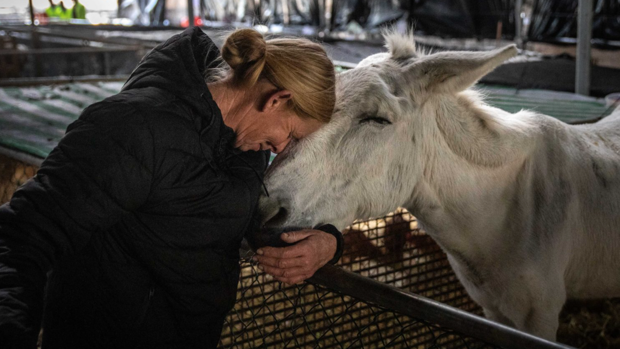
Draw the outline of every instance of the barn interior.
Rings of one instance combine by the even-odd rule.
[[[367,56],[385,50],[381,31],[388,27],[401,32],[413,30],[418,47],[432,53],[447,50],[482,51],[516,43],[520,54],[480,80],[476,88],[484,93],[489,104],[510,112],[531,109],[569,123],[591,122],[609,115],[620,103],[620,0],[433,0],[341,0],[80,0],[86,10],[84,18],[75,18],[68,0],[63,4],[71,14],[50,14],[50,3],[59,4],[63,1],[7,0],[0,5],[0,204],[7,202],[18,187],[36,174],[38,167],[59,142],[69,124],[76,120],[85,107],[119,92],[127,78],[144,55],[171,36],[188,27],[198,26],[220,45],[229,30],[248,26],[270,36],[303,36],[323,44],[339,72],[350,69]],[[401,208],[387,216],[353,222],[345,232],[346,250],[339,267],[379,283],[376,294],[396,292],[383,284],[412,293],[411,302],[429,299],[460,310],[462,325],[449,325],[450,312],[432,319],[404,314],[400,308],[353,296],[345,286],[330,280],[331,269],[305,285],[284,286],[258,270],[251,262],[251,251],[245,250],[237,303],[224,328],[220,348],[273,347],[395,347],[412,348],[511,347],[551,347],[500,329],[487,337],[467,314],[483,316],[482,311],[468,296],[449,266],[445,255],[417,224],[416,218]],[[577,348],[620,348],[620,298],[588,301],[569,301],[562,312],[558,343]]]

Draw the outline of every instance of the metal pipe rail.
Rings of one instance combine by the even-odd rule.
[[[158,43],[150,43],[136,39],[119,37],[112,38],[108,38],[95,35],[92,35],[92,32],[84,31],[84,29],[93,29],[88,27],[82,27],[78,34],[74,31],[69,33],[68,30],[56,30],[53,28],[44,28],[40,27],[32,28],[20,26],[4,26],[0,25],[0,30],[18,33],[30,34],[34,31],[37,35],[69,39],[80,40],[83,42],[96,42],[104,44],[126,46],[141,47],[147,49],[153,49]]]
[[[61,77],[15,78],[0,79],[0,87],[28,87],[46,85],[54,85],[72,83],[80,82],[81,83],[88,82],[86,83],[99,82],[108,82],[112,81],[117,82],[123,82],[127,80],[129,76],[127,75],[87,75],[85,76]]]
[[[308,281],[313,284],[319,285],[324,287],[398,313],[439,325],[459,333],[508,349],[566,349],[571,347],[539,338],[534,336],[463,311],[429,299],[365,277],[332,265],[326,265],[315,273]]]
[[[146,51],[143,47],[137,46],[132,46],[128,47],[108,47],[104,48],[86,47],[64,48],[35,49],[20,50],[18,49],[4,50],[0,50],[0,56],[11,55],[36,55],[59,54],[93,53],[125,52],[129,52]]]

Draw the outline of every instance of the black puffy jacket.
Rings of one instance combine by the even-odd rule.
[[[269,154],[263,152],[239,152],[232,147],[236,135],[223,122],[222,117],[203,79],[204,71],[219,57],[219,51],[203,32],[196,27],[174,36],[148,54],[136,68],[120,93],[88,107],[68,129],[64,137],[43,163],[37,175],[16,192],[11,201],[0,208],[0,348],[34,348],[43,314],[44,337],[43,348],[207,348],[216,346],[224,317],[234,304],[239,271],[239,245],[252,220]],[[44,290],[50,269],[51,273],[44,301]]]

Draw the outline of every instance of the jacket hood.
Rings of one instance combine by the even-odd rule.
[[[208,36],[198,27],[185,29],[179,34],[173,36],[155,48],[143,58],[124,85],[123,90],[147,87],[155,87],[168,91],[198,108],[203,107],[202,97],[212,98],[204,80],[205,70],[214,67],[218,64],[220,53],[218,48]]]

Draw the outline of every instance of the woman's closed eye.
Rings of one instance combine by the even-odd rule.
[[[290,132],[288,137],[291,141],[296,142],[297,142],[300,140],[292,134],[294,133],[292,132]]]
[[[368,117],[362,118],[359,122],[359,124],[372,123],[374,123],[382,125],[386,125],[393,124],[388,119],[380,117],[374,116],[370,116],[372,117]]]

